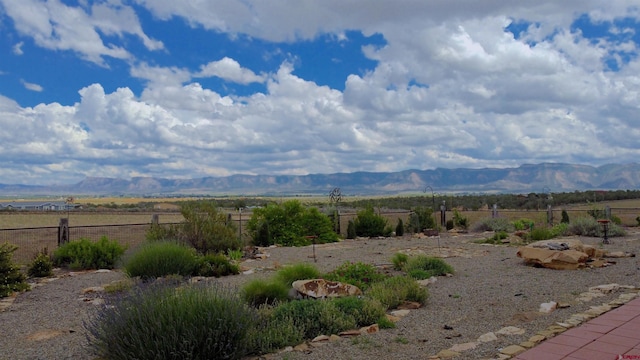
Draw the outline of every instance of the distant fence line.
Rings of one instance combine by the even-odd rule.
[[[8,242],[18,247],[13,258],[16,263],[27,263],[39,252],[45,249],[51,254],[61,243],[86,238],[97,242],[103,235],[111,240],[115,240],[131,249],[145,242],[146,233],[152,224],[166,225],[177,224],[169,222],[163,223],[158,221],[158,216],[154,214],[148,223],[105,225],[96,225],[74,226],[68,222],[68,218],[62,218],[59,226],[0,229],[0,243]],[[494,213],[492,209],[486,210],[457,210],[461,216],[466,217],[471,225],[480,219],[496,216],[514,220],[525,218],[533,221],[536,226],[549,226],[560,222],[563,209],[539,210],[521,210],[499,209]],[[638,223],[636,219],[640,214],[640,209],[634,208],[610,208],[610,215],[618,217],[624,226],[636,226]],[[407,210],[383,210],[375,212],[387,219],[387,224],[394,227],[401,218],[406,225],[412,212]],[[229,213],[228,218],[231,222],[235,223],[243,240],[249,242],[249,236],[246,231],[246,225],[252,214],[246,214]],[[357,219],[357,212],[352,210],[339,210],[340,235],[346,236],[349,221]],[[588,210],[565,209],[570,219],[589,217]],[[440,224],[440,210],[433,213],[435,223]],[[446,220],[453,219],[453,211],[449,210],[445,212]]]

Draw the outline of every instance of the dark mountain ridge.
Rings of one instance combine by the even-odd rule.
[[[172,179],[145,177],[134,177],[129,180],[117,178],[88,177],[76,184],[43,186],[0,184],[0,195],[61,195],[65,194],[86,195],[133,195],[137,196],[168,195],[277,195],[300,194],[326,194],[334,188],[339,187],[343,194],[364,195],[413,193],[426,191],[471,193],[477,192],[527,193],[532,192],[563,192],[579,190],[620,190],[635,189],[640,186],[640,164],[609,164],[597,167],[582,165],[551,163],[527,164],[514,168],[492,168],[472,169],[466,168],[421,170],[413,169],[396,172],[364,172],[302,175],[233,175],[225,177],[209,177],[190,179]]]

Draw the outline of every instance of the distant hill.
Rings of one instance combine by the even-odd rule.
[[[339,187],[344,195],[362,195],[414,193],[423,191],[429,186],[436,192],[458,192],[462,193],[479,192],[525,193],[532,192],[565,192],[579,190],[618,190],[637,189],[640,185],[640,164],[612,164],[595,167],[583,165],[545,163],[541,164],[528,164],[515,168],[452,169],[408,170],[397,172],[364,172],[306,175],[302,176],[286,175],[235,175],[224,177],[210,177],[191,179],[171,179],[143,177],[129,179],[89,177],[76,184],[48,186],[10,185],[0,184],[0,195],[133,195],[137,196],[206,194],[217,195],[274,195],[307,194],[326,194],[334,188]]]

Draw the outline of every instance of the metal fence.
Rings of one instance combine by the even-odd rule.
[[[61,229],[60,227],[41,227],[37,228],[0,229],[0,243],[8,242],[18,247],[13,256],[13,261],[17,263],[27,263],[33,259],[39,252],[45,250],[51,253],[59,246],[59,236]],[[94,241],[106,236],[109,240],[115,240],[129,249],[133,249],[144,242],[147,230],[151,227],[151,223],[146,223],[142,224],[106,225],[84,226],[68,226],[68,241],[78,240],[84,238]]]
[[[61,225],[51,227],[44,227],[0,229],[0,244],[7,242],[18,247],[13,256],[14,262],[24,264],[29,262],[41,251],[46,250],[51,254],[59,245],[59,239],[61,231]],[[150,222],[135,224],[74,226],[68,226],[68,242],[84,238],[97,241],[104,236],[111,240],[116,240],[130,250],[145,242],[146,231],[151,227],[156,218]],[[514,210],[498,209],[496,215],[513,220],[526,218],[533,221],[538,226],[549,226],[560,222],[562,210],[557,208],[550,211],[544,210]],[[637,226],[639,222],[635,219],[640,215],[640,209],[634,208],[610,208],[610,215],[619,218],[623,226]],[[494,216],[491,210],[482,210],[472,211],[460,210],[460,215],[467,218],[471,225],[480,219]],[[389,225],[395,226],[398,219],[402,219],[406,224],[411,211],[387,211],[381,213],[386,219]],[[233,213],[230,219],[238,227],[243,239],[248,241],[249,236],[246,231],[246,223],[250,216],[245,215],[241,218]],[[339,216],[341,235],[345,236],[348,222],[357,216],[356,212],[342,211]],[[567,208],[566,210],[570,220],[578,218],[591,216],[587,210],[579,210]],[[446,211],[446,220],[453,219],[453,211]],[[438,211],[434,216],[435,220],[440,220]],[[167,222],[160,225],[166,225],[175,224]],[[548,222],[550,214],[552,222]]]

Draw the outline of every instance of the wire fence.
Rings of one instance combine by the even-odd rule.
[[[13,262],[24,264],[32,260],[39,252],[46,251],[51,254],[59,245],[61,226],[50,226],[48,227],[39,227],[0,229],[0,244],[7,242],[18,247],[13,256]],[[68,226],[68,242],[84,238],[96,241],[105,236],[110,240],[116,240],[130,250],[134,249],[145,241],[147,231],[151,226],[154,220],[146,223],[107,225]],[[511,220],[526,219],[532,220],[536,226],[548,226],[559,223],[562,218],[562,210],[554,209],[550,211],[544,210],[513,210],[499,209],[495,215]],[[610,217],[617,217],[623,226],[639,226],[640,208],[610,208]],[[467,219],[471,225],[475,222],[494,215],[491,210],[464,211],[460,210],[459,214]],[[400,218],[406,223],[411,211],[387,211],[382,213],[389,225],[395,225]],[[356,212],[344,211],[339,214],[340,229],[341,235],[345,236],[348,222],[358,217]],[[229,219],[238,227],[243,239],[249,236],[246,232],[246,222],[250,217],[246,215],[241,218],[235,214]],[[570,219],[593,216],[587,210],[565,209]],[[453,219],[453,211],[446,211],[446,219]],[[165,222],[158,225],[168,226],[177,222]],[[437,221],[440,213],[438,212],[433,214]]]
[[[36,228],[28,228],[4,229],[0,230],[0,243],[7,242],[19,248],[13,253],[13,261],[17,263],[27,263],[33,259],[39,252],[46,251],[51,254],[59,245],[60,227],[40,227]],[[88,239],[92,241],[97,241],[106,236],[109,240],[115,240],[129,250],[134,249],[145,241],[147,230],[151,227],[151,223],[146,223],[142,224],[95,225],[91,226],[68,226],[68,241],[73,241],[81,239]],[[165,226],[171,225],[169,223],[159,224]]]

